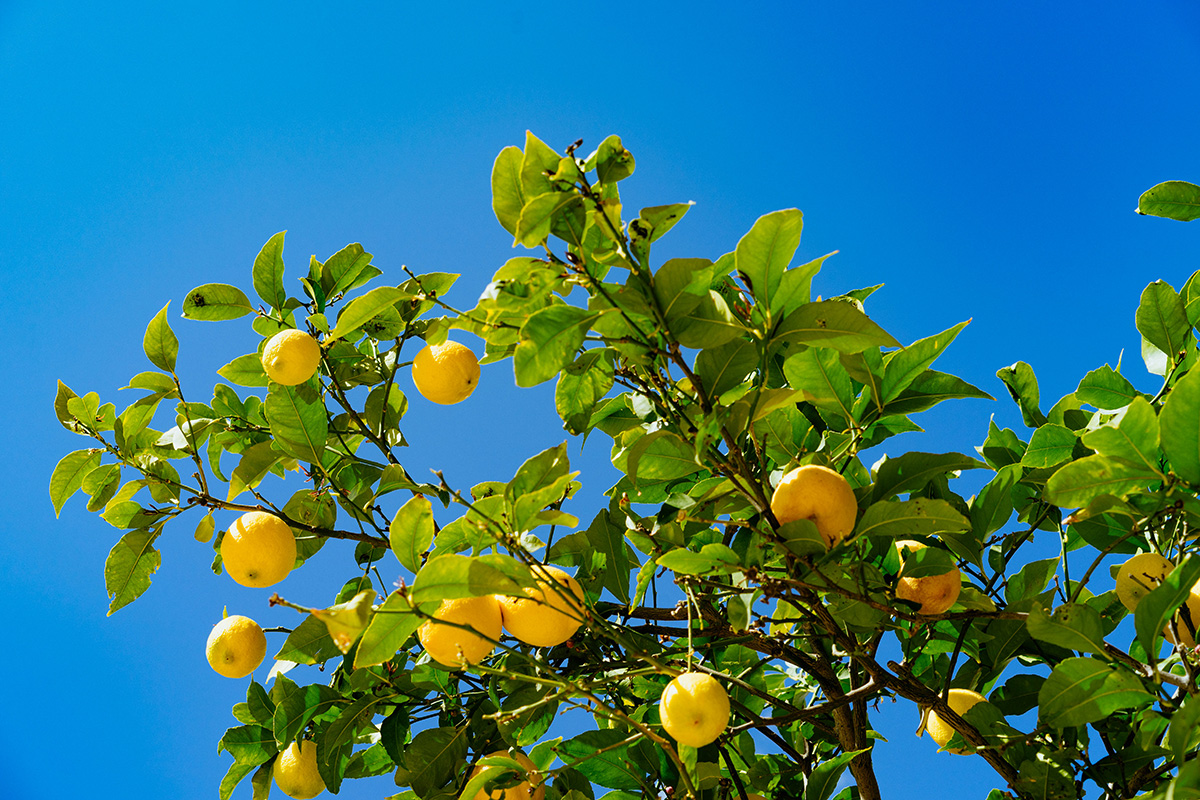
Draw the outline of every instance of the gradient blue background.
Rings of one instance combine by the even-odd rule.
[[[70,3],[3,0],[0,9],[0,303],[5,325],[0,449],[6,513],[0,514],[0,601],[8,633],[0,668],[0,798],[212,798],[230,759],[214,750],[246,683],[219,678],[203,660],[203,641],[225,605],[269,624],[295,624],[295,613],[266,607],[267,591],[243,589],[209,571],[210,553],[181,522],[160,541],[164,564],[144,598],[108,619],[101,565],[119,534],[73,499],[56,521],[45,488],[56,460],[88,442],[63,431],[52,415],[55,379],[123,406],[133,399],[116,390],[148,364],[140,351],[144,325],[170,298],[186,392],[203,401],[219,366],[256,346],[248,321],[205,325],[177,318],[184,292],[205,281],[249,285],[249,264],[266,238],[285,227],[292,279],[348,242],[361,241],[395,283],[401,266],[463,273],[451,299],[467,308],[512,249],[491,211],[488,175],[495,153],[532,131],[559,150],[581,136],[586,153],[607,134],[620,133],[639,166],[623,189],[627,209],[691,199],[698,204],[655,253],[715,257],[729,250],[760,214],[797,205],[807,216],[799,260],[840,249],[816,281],[822,295],[885,282],[867,310],[904,343],[974,318],[939,364],[1003,398],[995,371],[1019,359],[1030,361],[1041,380],[1045,409],[1089,370],[1124,355],[1125,372],[1142,388],[1157,388],[1140,363],[1133,313],[1142,287],[1160,277],[1178,287],[1199,264],[1200,228],[1133,214],[1138,194],[1163,179],[1200,179],[1198,76],[1200,72],[1200,11],[1190,2],[1096,3],[629,3],[417,4],[207,3]],[[563,440],[548,386],[517,392],[508,365],[485,367],[481,390],[460,406],[436,409],[412,393],[403,461],[415,475],[437,466],[458,486],[508,477],[525,457]],[[914,785],[936,777],[957,796],[983,798],[997,780],[982,760],[936,753],[910,705],[883,702],[875,758],[887,798],[925,796]],[[904,437],[888,447],[967,451],[982,441],[989,416],[1022,430],[1011,402],[964,401],[924,415],[927,434]],[[349,548],[333,543],[285,585],[289,600],[321,606],[353,571]],[[576,459],[588,490],[572,510],[588,519],[611,478],[599,438]],[[396,791],[386,778],[344,784],[344,798],[378,798]]]

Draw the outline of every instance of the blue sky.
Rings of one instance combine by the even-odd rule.
[[[145,597],[108,619],[101,567],[117,533],[75,499],[56,521],[45,488],[55,461],[85,443],[59,428],[51,409],[56,379],[122,405],[118,388],[147,365],[140,349],[144,326],[171,299],[185,386],[203,400],[220,366],[256,345],[248,323],[191,324],[175,314],[187,289],[206,281],[249,285],[249,264],[266,238],[285,228],[291,277],[349,242],[360,241],[396,283],[401,267],[463,273],[451,299],[467,307],[512,249],[491,211],[488,177],[495,153],[532,131],[557,149],[583,137],[585,152],[611,132],[621,135],[639,165],[623,189],[626,208],[689,200],[698,204],[655,254],[716,257],[732,248],[759,215],[792,205],[806,212],[800,260],[836,250],[815,285],[825,295],[885,282],[867,309],[903,343],[973,319],[938,365],[1002,398],[996,369],[1026,359],[1040,377],[1045,407],[1074,388],[1083,373],[1124,354],[1125,373],[1142,389],[1155,386],[1140,364],[1133,314],[1141,288],[1159,277],[1178,287],[1199,264],[1200,228],[1134,215],[1138,194],[1163,179],[1199,179],[1200,9],[1187,3],[626,3],[420,4],[211,3],[187,7],[145,2],[99,3],[0,2],[0,309],[6,322],[1,468],[11,510],[0,523],[0,595],[14,631],[0,675],[7,692],[0,734],[0,784],[13,800],[67,796],[211,798],[229,760],[214,750],[245,684],[217,677],[203,660],[203,641],[224,605],[270,624],[293,624],[288,611],[266,609],[265,595],[209,573],[210,550],[181,529],[162,542],[163,566]],[[401,456],[412,473],[440,467],[459,485],[509,477],[524,458],[563,440],[548,387],[517,391],[508,365],[485,366],[482,387],[467,403],[446,409],[414,401],[404,430],[413,446]],[[891,797],[917,796],[904,786],[935,773],[973,798],[997,784],[983,761],[938,754],[929,739],[916,740],[912,708],[884,702],[875,762]],[[895,448],[969,451],[984,437],[988,418],[1020,428],[1012,404],[969,401],[924,415],[927,434],[898,439]],[[288,582],[288,599],[322,605],[348,575],[350,555],[330,546]],[[578,453],[586,489],[576,513],[587,518],[609,480],[603,444]],[[345,785],[341,796],[378,798],[395,790],[386,779]]]

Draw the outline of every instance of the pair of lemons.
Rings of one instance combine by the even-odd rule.
[[[540,565],[534,568],[536,587],[526,589],[524,596],[491,595],[443,600],[430,619],[418,629],[418,639],[432,658],[445,666],[458,669],[481,661],[491,653],[503,630],[522,642],[537,647],[550,647],[567,642],[581,626],[585,613],[583,591],[576,579],[561,569]]]
[[[771,497],[771,509],[778,522],[782,524],[802,519],[812,520],[827,547],[832,547],[850,535],[856,525],[858,505],[853,489],[841,474],[824,466],[809,464],[790,471],[781,480]],[[926,615],[945,613],[957,601],[961,590],[961,574],[957,568],[939,575],[916,577],[904,577],[903,566],[906,558],[925,548],[925,544],[910,539],[895,542],[901,558],[901,575],[896,588],[897,598],[919,603],[918,613]]]
[[[454,404],[466,399],[478,384],[481,372],[478,360],[470,349],[457,342],[447,341],[437,345],[428,345],[419,351],[412,364],[412,378],[418,390],[426,399],[439,404]],[[265,345],[261,358],[264,370],[269,379],[277,384],[292,386],[307,382],[317,372],[321,357],[321,346],[311,335],[296,329],[286,329],[274,335]]]

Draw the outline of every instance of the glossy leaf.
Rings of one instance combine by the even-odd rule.
[[[178,340],[171,329],[166,316],[169,301],[156,315],[148,325],[143,338],[143,349],[148,359],[158,368],[167,372],[174,372],[179,346]]]
[[[326,410],[315,390],[310,385],[286,386],[272,383],[264,407],[267,420],[275,442],[286,454],[310,463],[320,463],[328,434]]]
[[[1012,365],[1001,369],[996,374],[1005,385],[1013,399],[1019,405],[1026,427],[1037,428],[1046,423],[1047,419],[1040,409],[1040,393],[1038,383],[1030,364],[1020,361]]]
[[[81,487],[86,476],[100,465],[101,451],[97,449],[77,450],[62,458],[55,467],[50,478],[50,497],[57,517],[66,501]]]
[[[1093,455],[1071,462],[1055,472],[1046,485],[1044,495],[1046,501],[1062,508],[1078,508],[1088,505],[1093,499],[1105,495],[1120,497],[1145,486],[1157,476],[1146,468],[1129,462],[1100,455]]]
[[[283,252],[285,231],[280,231],[268,239],[254,260],[252,274],[254,289],[260,298],[278,311],[283,311],[287,297],[283,284],[284,263],[282,254]]]
[[[254,309],[245,293],[236,287],[228,284],[211,283],[198,286],[189,292],[183,303],[183,316],[189,319],[209,321],[217,321],[237,319],[247,314],[253,313]]]
[[[268,379],[262,365],[262,358],[257,352],[240,356],[217,370],[218,374],[234,385],[249,387],[264,387],[268,385]]]
[[[410,293],[396,287],[385,286],[374,289],[350,302],[339,315],[336,325],[326,338],[327,342],[337,340],[356,330],[400,301],[411,297]]]
[[[407,597],[397,592],[392,592],[375,612],[361,638],[356,651],[354,664],[356,668],[373,666],[390,660],[416,631],[424,621],[422,617],[416,613]],[[426,609],[427,613],[433,611],[431,607]]]
[[[1072,727],[1100,721],[1119,710],[1139,707],[1153,701],[1153,696],[1145,690],[1140,680],[1125,669],[1090,658],[1078,657],[1066,659],[1056,665],[1039,692],[1039,716],[1042,721],[1055,728]]]
[[[1145,191],[1139,198],[1137,210],[1139,214],[1157,216],[1185,222],[1200,218],[1200,186],[1186,181],[1173,180],[1160,183]]]
[[[1075,394],[1080,401],[1092,405],[1097,408],[1114,410],[1123,407],[1140,394],[1124,376],[1105,365],[1086,374],[1079,384]]]
[[[1163,452],[1169,461],[1174,472],[1191,484],[1200,484],[1200,370],[1193,370],[1178,380],[1168,396],[1160,414],[1159,440]]]
[[[790,342],[832,348],[845,353],[853,353],[875,347],[900,347],[899,343],[851,302],[839,300],[828,300],[804,304],[788,315],[771,334],[774,342]]]
[[[1137,328],[1144,338],[1170,358],[1174,358],[1178,353],[1182,352],[1191,329],[1182,300],[1173,288],[1164,281],[1158,280],[1148,285],[1142,294],[1135,318]]]
[[[888,355],[884,360],[885,369],[881,393],[881,398],[884,403],[894,399],[928,368],[953,341],[969,321],[965,321],[936,335],[919,340],[904,348]]]
[[[557,375],[561,369],[574,360],[577,351],[583,343],[588,326],[599,315],[570,305],[561,304],[548,307],[533,314],[521,328],[520,339],[513,357],[514,372],[518,386],[526,387],[535,386]]]
[[[1132,401],[1118,417],[1099,427],[1084,434],[1082,440],[1085,446],[1104,456],[1120,459],[1136,464],[1144,470],[1161,476],[1159,450],[1159,420],[1148,401],[1139,396]],[[1196,447],[1196,457],[1200,460],[1200,447]],[[1194,410],[1200,415],[1200,402]],[[1200,424],[1193,420],[1193,425]]]
[[[161,554],[152,546],[159,533],[146,529],[138,529],[125,534],[111,550],[105,562],[104,573],[106,590],[110,601],[108,612],[109,616],[135,600],[149,588],[152,576],[161,565]]]
[[[918,536],[928,536],[949,531],[962,531],[970,529],[970,522],[956,509],[944,500],[918,498],[905,501],[883,501],[872,504],[863,514],[856,528],[857,535],[890,538]]]
[[[521,210],[526,203],[520,175],[523,155],[520,147],[510,146],[501,150],[494,163],[491,175],[492,203],[494,212],[498,220],[505,230],[514,235]]]
[[[1054,609],[1053,614],[1049,615],[1039,606],[1034,608],[1027,617],[1026,622],[1030,635],[1035,639],[1076,651],[1100,654],[1104,654],[1104,637],[1103,624],[1099,613],[1089,606],[1078,603],[1068,603]]]
[[[772,307],[772,300],[778,289],[783,275],[799,245],[803,224],[803,213],[798,209],[788,209],[770,213],[759,218],[739,242],[735,251],[735,262],[737,270],[749,286],[757,302],[768,310],[768,318]]]
[[[392,551],[403,566],[415,574],[420,569],[423,556],[432,544],[434,536],[434,523],[432,513],[432,505],[429,499],[422,495],[417,495],[410,499],[398,510],[389,527],[389,537]]]

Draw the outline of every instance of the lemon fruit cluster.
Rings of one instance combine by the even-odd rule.
[[[268,587],[280,582],[289,574],[295,563],[297,552],[295,538],[289,526],[280,518],[266,512],[252,511],[244,514],[230,526],[220,544],[220,552],[224,569],[234,581],[244,586],[258,588]]]
[[[809,464],[797,468],[784,475],[774,492],[770,503],[772,511],[780,525],[802,519],[812,520],[827,547],[831,548],[849,535],[854,529],[857,516],[857,500],[848,482],[841,474],[824,466]]]
[[[272,336],[265,345],[261,358],[263,368],[268,378],[275,383],[287,386],[299,385],[308,381],[316,372],[320,362],[321,352],[319,343],[310,335],[302,331],[294,329],[286,329]]]
[[[900,554],[901,568],[901,575],[896,587],[896,597],[920,604],[919,614],[927,615],[942,614],[954,605],[961,592],[961,572],[956,568],[944,574],[919,577],[905,577],[903,571],[907,552],[913,554],[928,547],[923,543],[911,540],[899,540],[895,545]]]
[[[660,717],[664,728],[677,742],[694,747],[702,747],[716,740],[727,729],[730,713],[730,703],[726,690],[713,676],[698,672],[685,672],[674,678],[666,687],[660,699],[659,707]]]
[[[280,752],[272,768],[272,775],[277,786],[282,792],[295,800],[310,800],[325,791],[326,787],[317,767],[317,750],[315,742],[308,740],[302,740],[291,744],[284,751]]]
[[[537,770],[533,762],[525,753],[518,751],[511,753],[504,751],[497,751],[484,757],[510,757],[518,763],[526,771],[528,779],[505,789],[496,789],[490,792],[482,789],[476,794],[474,800],[544,800],[545,794],[545,789],[541,774]],[[477,776],[488,768],[478,764],[472,772],[468,780]]]
[[[1115,581],[1115,592],[1122,603],[1129,611],[1134,612],[1142,599],[1161,583],[1174,569],[1175,565],[1159,553],[1147,552],[1132,556],[1119,568]],[[1171,643],[1180,646],[1190,648],[1196,645],[1195,629],[1200,629],[1200,584],[1193,586],[1184,605],[1164,630],[1164,634]]]
[[[447,341],[438,345],[428,345],[418,352],[412,363],[412,380],[423,397],[435,403],[446,405],[458,403],[469,397],[478,384],[481,372],[479,361],[470,349],[457,342]]]
[[[432,658],[444,666],[457,669],[480,662],[490,654],[501,636],[502,624],[499,602],[494,595],[443,600],[433,614],[434,619],[424,622],[418,630],[419,641]],[[468,626],[473,632],[456,626]]]
[[[947,703],[956,714],[963,716],[971,707],[986,699],[979,693],[970,689],[954,688],[948,692]],[[926,723],[925,730],[936,743],[944,749],[956,731],[948,723],[940,718],[934,710],[930,710]],[[949,748],[947,752],[963,755],[973,754],[973,749]]]
[[[211,667],[220,675],[231,678],[242,678],[248,676],[261,664],[265,657],[267,643],[263,630],[253,619],[239,615],[231,615],[222,620],[213,627],[206,644],[206,656]]]
[[[503,628],[516,639],[537,647],[556,646],[570,639],[582,624],[584,613],[584,592],[575,578],[559,568],[538,566],[533,569],[537,578],[537,588],[527,589],[524,597],[498,596]]]

